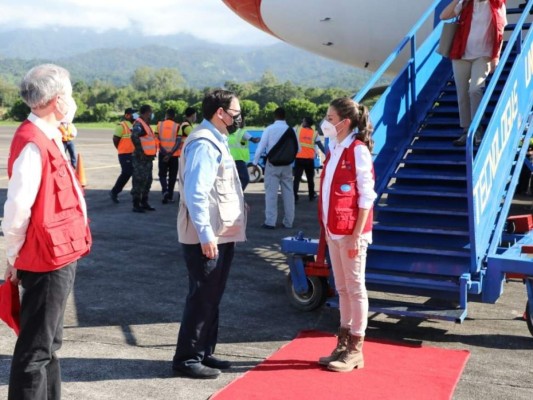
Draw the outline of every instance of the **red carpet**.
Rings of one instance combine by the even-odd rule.
[[[348,373],[335,373],[319,367],[316,361],[320,356],[327,355],[335,345],[336,339],[330,334],[307,330],[253,369],[212,396],[211,400],[249,400],[253,399],[270,400],[319,400],[340,399],[344,400],[359,399],[428,400],[451,399],[455,387],[469,356],[469,352],[430,347],[405,346],[401,344],[387,343],[368,340],[364,346],[365,368]]]

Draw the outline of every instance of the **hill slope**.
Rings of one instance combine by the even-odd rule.
[[[148,37],[117,31],[98,33],[64,28],[55,30],[20,30],[0,33],[0,74],[8,81],[17,82],[28,68],[41,62],[50,61],[64,66],[70,70],[75,81],[91,82],[98,79],[120,85],[128,84],[135,69],[145,66],[156,68],[175,68],[181,73],[190,87],[201,88],[208,86],[219,86],[228,81],[244,82],[258,80],[267,71],[272,72],[280,82],[290,81],[297,85],[317,87],[340,87],[352,90],[359,88],[370,77],[368,72],[338,63],[282,43],[261,47],[222,46],[197,39],[189,35],[179,35]]]

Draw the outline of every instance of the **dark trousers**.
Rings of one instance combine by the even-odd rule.
[[[152,179],[153,161],[153,157],[148,157],[144,156],[138,157],[134,155],[132,158],[133,171],[132,178],[132,187],[131,194],[134,202],[136,201],[147,202],[153,178]]]
[[[314,184],[314,159],[310,159],[296,158],[294,166],[294,176],[293,189],[295,198],[298,198],[298,192],[301,179],[304,171],[305,171],[308,183],[309,198],[312,199],[315,197]]]
[[[72,140],[70,141],[63,142],[64,147],[65,151],[70,158],[73,168],[76,169],[77,163],[77,159],[76,155],[74,142]]]
[[[123,189],[131,177],[133,172],[132,159],[132,154],[119,154],[118,157],[121,168],[121,172],[115,183],[114,187],[112,189],[112,193],[117,196]]]
[[[202,361],[204,357],[214,353],[218,335],[219,315],[219,305],[224,292],[234,253],[234,242],[218,245],[219,256],[217,260],[207,259],[202,253],[200,244],[194,245],[183,244],[184,256],[189,278],[189,292],[187,296],[178,337],[176,350],[173,360],[173,366],[188,366]]]
[[[174,191],[178,173],[179,159],[178,157],[170,157],[167,161],[163,161],[162,157],[159,156],[158,164],[159,178],[162,189],[162,194],[168,193],[170,199],[173,199]]]
[[[77,261],[57,270],[45,273],[37,273],[19,270],[18,274],[23,290],[20,319],[21,327],[20,333],[15,346],[11,367],[8,400],[59,400],[61,396],[61,374],[59,360],[56,355],[62,344],[63,330],[63,319],[68,296],[72,289],[75,277]]]
[[[250,179],[246,162],[241,160],[237,160],[239,161],[235,161],[236,166],[241,185],[243,192],[249,183]]]

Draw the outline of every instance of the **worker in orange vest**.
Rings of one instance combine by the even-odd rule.
[[[173,197],[178,171],[178,147],[180,147],[181,139],[178,135],[180,125],[175,120],[175,109],[168,109],[165,115],[165,119],[157,124],[156,133],[159,143],[159,157],[158,162],[159,178],[162,190],[162,203],[174,202]]]
[[[293,189],[296,203],[299,198],[298,193],[300,182],[304,171],[305,171],[308,185],[309,201],[314,201],[317,196],[314,189],[314,173],[315,167],[314,162],[316,154],[315,146],[318,146],[325,155],[325,149],[317,133],[313,130],[312,126],[314,122],[311,117],[304,117],[301,126],[296,129],[297,135],[301,150],[297,153],[294,165],[294,174]]]
[[[156,211],[148,202],[149,193],[152,182],[153,161],[157,152],[157,139],[152,129],[149,124],[154,118],[151,105],[144,105],[139,108],[140,115],[133,124],[131,138],[134,146],[134,150],[132,160],[133,169],[132,180],[133,187],[131,192],[133,203],[133,212],[142,213],[146,211]]]
[[[118,204],[119,202],[118,195],[123,189],[131,177],[133,172],[132,161],[132,155],[134,148],[131,138],[131,130],[134,120],[138,117],[137,110],[130,108],[126,108],[124,114],[123,119],[117,126],[113,138],[113,143],[118,152],[118,157],[121,168],[121,172],[110,192],[110,197],[113,202]]]
[[[76,170],[76,155],[74,143],[74,139],[77,135],[77,129],[73,123],[62,121],[59,126],[59,130],[61,131],[62,137],[62,142],[66,153],[69,155],[72,167]]]

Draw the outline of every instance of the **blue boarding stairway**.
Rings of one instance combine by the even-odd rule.
[[[533,275],[533,263],[520,253],[521,245],[533,243],[533,235],[529,230],[518,235],[504,235],[508,213],[533,128],[529,123],[533,105],[533,36],[530,26],[533,0],[529,0],[524,8],[508,8],[510,23],[506,29],[506,41],[499,66],[489,79],[482,102],[469,131],[466,147],[454,147],[452,141],[462,133],[459,123],[456,93],[450,60],[443,58],[435,52],[443,24],[437,18],[447,1],[435,1],[368,83],[354,98],[360,102],[404,50],[411,49],[410,58],[371,110],[371,118],[374,124],[376,187],[378,198],[375,204],[374,240],[368,251],[366,279],[368,289],[383,292],[425,296],[430,299],[424,304],[370,300],[371,311],[406,316],[441,319],[462,322],[466,316],[468,300],[495,302],[501,293],[506,272],[522,273],[528,286],[528,298],[533,307],[533,295],[529,277]],[[288,290],[293,303],[303,309],[311,309],[321,304],[330,287],[334,287],[325,254],[323,241],[300,237],[283,239],[282,250],[289,254],[290,272]],[[416,42],[417,32],[432,21],[436,28],[419,47]],[[485,132],[480,147],[473,144],[474,133],[478,128]],[[335,298],[330,298],[328,303],[335,306]]]

